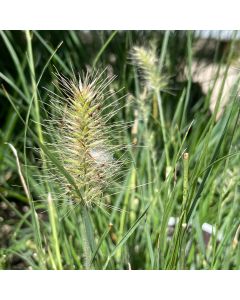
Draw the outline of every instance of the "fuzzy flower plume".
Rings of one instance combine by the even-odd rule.
[[[99,204],[103,195],[104,191],[112,182],[116,174],[119,174],[121,162],[113,157],[119,146],[113,145],[113,136],[114,124],[109,125],[108,122],[117,110],[113,109],[115,101],[110,101],[115,94],[108,88],[114,78],[103,77],[103,73],[88,73],[83,77],[75,78],[70,80],[57,74],[61,96],[54,93],[50,103],[53,110],[52,117],[47,127],[52,129],[47,131],[53,140],[49,145],[55,156],[70,176],[74,179],[77,189],[80,193],[81,197],[61,173],[53,166],[48,168],[51,178],[61,186],[61,192],[69,201],[89,207]]]
[[[150,48],[148,49],[144,47],[140,47],[134,46],[131,55],[134,64],[136,64],[141,71],[144,79],[150,88],[156,90],[162,90],[167,86],[167,82],[165,78],[160,75],[159,68],[159,60],[157,59],[156,52],[154,48]]]

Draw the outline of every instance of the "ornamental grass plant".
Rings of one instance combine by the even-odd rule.
[[[239,75],[237,74],[228,90],[226,107],[221,106],[229,70],[238,67],[239,42],[234,34],[231,40],[222,44],[221,40],[204,39],[195,32],[141,31],[1,31],[0,38],[0,188],[0,269],[35,269],[60,270],[105,269],[109,270],[136,269],[156,270],[177,269],[240,269],[239,235],[240,231],[240,200],[239,177],[240,162],[239,89]],[[200,74],[202,61],[216,65],[206,94],[206,82],[203,91],[201,83],[193,80],[193,69]],[[217,95],[215,88],[216,81],[219,88]],[[213,90],[215,102],[211,103]]]

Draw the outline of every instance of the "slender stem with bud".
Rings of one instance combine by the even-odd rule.
[[[81,233],[83,242],[82,244],[84,255],[84,268],[91,269],[92,259],[96,249],[93,226],[90,214],[90,212],[93,207],[102,205],[106,190],[111,187],[114,180],[123,172],[122,167],[124,163],[120,158],[116,160],[115,156],[123,157],[122,146],[116,144],[117,137],[122,129],[111,121],[110,127],[108,122],[117,112],[120,108],[118,99],[111,101],[115,93],[108,88],[114,79],[104,75],[104,70],[102,73],[96,72],[88,72],[85,76],[73,77],[73,79],[68,79],[58,73],[56,75],[58,82],[57,88],[60,93],[58,94],[51,92],[51,106],[53,110],[52,117],[45,121],[46,134],[51,142],[47,144],[51,154],[47,163],[48,168],[46,172],[53,185],[57,185],[58,195],[58,199],[70,205],[70,208],[65,216],[69,214],[73,210],[79,209],[80,215],[75,220],[80,223]],[[59,247],[57,236],[56,227],[53,226],[53,238],[58,260],[58,267],[61,268],[61,263]],[[58,166],[56,169],[56,160]]]
[[[161,95],[161,91],[164,91],[167,85],[167,82],[165,77],[161,75],[163,57],[161,57],[161,60],[157,59],[155,49],[151,48],[147,49],[143,47],[134,47],[132,52],[132,56],[133,62],[137,64],[137,65],[143,73],[143,77],[147,85],[147,88],[155,94],[156,94],[158,105],[159,114],[162,133],[163,139],[164,148],[166,160],[166,178],[168,175],[171,167],[170,162],[169,150],[168,150],[166,130]],[[166,38],[165,44],[167,43],[168,35]]]

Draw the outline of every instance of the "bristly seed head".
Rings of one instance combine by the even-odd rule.
[[[53,180],[58,182],[61,187],[64,194],[70,201],[91,207],[98,204],[102,197],[105,189],[111,184],[116,174],[119,174],[121,162],[114,158],[114,153],[121,148],[112,144],[113,126],[108,125],[108,120],[116,113],[111,107],[115,101],[109,104],[108,101],[113,96],[113,92],[107,89],[114,78],[107,77],[103,78],[103,73],[88,74],[84,78],[70,80],[57,74],[59,86],[62,96],[54,94],[54,98],[50,100],[54,111],[54,117],[49,121],[50,125],[45,127],[52,129],[47,132],[53,138],[53,142],[49,145],[54,153],[65,169],[71,176],[74,180],[78,189],[82,196],[82,199],[71,186],[64,176],[54,168],[49,168],[50,174]]]
[[[139,47],[135,46],[132,50],[131,55],[134,65],[135,63],[142,72],[145,81],[150,89],[159,90],[164,90],[167,85],[167,81],[165,77],[160,74],[159,67],[159,60],[156,55],[156,52],[154,48],[150,48],[148,49],[144,47]]]

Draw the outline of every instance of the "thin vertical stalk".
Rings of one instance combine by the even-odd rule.
[[[93,68],[95,68],[97,63],[99,60],[101,56],[104,52],[107,47],[111,41],[117,33],[119,31],[113,31],[109,38],[107,40],[103,45],[100,50],[97,54],[94,60],[93,64]]]
[[[123,203],[123,210],[121,214],[119,228],[119,235],[118,240],[121,240],[124,235],[124,227],[126,224],[126,213],[128,209],[128,205],[129,201],[131,198],[131,188],[129,188],[125,193],[125,195]],[[128,179],[129,187],[134,186],[134,185],[136,178],[136,172],[135,168],[132,168]],[[119,248],[119,249],[116,254],[116,257],[118,261],[120,261],[122,253],[122,248]]]
[[[187,34],[187,44],[188,58],[187,56],[188,62],[188,73],[187,77],[188,81],[187,86],[185,99],[182,115],[180,126],[180,130],[181,129],[183,128],[186,121],[187,108],[189,103],[190,97],[191,88],[192,84],[192,33],[190,30]]]
[[[95,246],[95,242],[94,237],[93,230],[90,217],[89,214],[88,208],[84,206],[83,206],[81,210],[81,214],[83,223],[82,232],[83,248],[85,259],[85,268],[90,270],[92,262],[92,257],[96,247]]]
[[[183,213],[183,217],[181,225],[182,235],[180,240],[180,244],[179,255],[180,255],[179,260],[180,269],[184,269],[185,258],[186,240],[186,236],[184,235],[184,231],[186,228],[187,224],[186,222],[187,208],[188,202],[187,204],[189,185],[189,153],[185,152],[183,155],[183,199],[182,203]]]
[[[189,177],[188,173],[189,167],[189,155],[186,151],[183,155],[183,196],[182,209],[178,224],[177,225],[174,235],[173,239],[173,243],[170,260],[168,261],[167,266],[166,264],[167,269],[177,269],[178,263],[183,269],[185,256],[184,257],[185,242],[184,238],[186,229],[187,227],[187,207],[188,203],[187,203],[189,184]]]
[[[165,154],[166,158],[166,163],[168,168],[170,165],[170,160],[168,148],[167,143],[166,130],[164,117],[163,110],[162,101],[160,93],[160,91],[157,91],[157,97],[159,109],[159,113],[161,126],[163,138]]]
[[[159,61],[159,73],[161,73],[163,66],[164,61],[165,59],[167,48],[169,38],[170,34],[170,31],[167,30],[164,35],[163,43],[162,46],[161,53]]]
[[[57,227],[56,220],[57,218],[55,209],[51,195],[51,193],[49,193],[48,196],[48,202],[50,222],[51,223],[52,235],[54,247],[57,263],[57,265],[58,269],[62,270],[63,269],[61,259],[61,257],[59,243],[57,231]]]
[[[38,100],[37,91],[37,86],[35,73],[35,69],[33,56],[32,45],[32,38],[30,32],[31,31],[26,31],[27,47],[27,51],[28,55],[30,72],[31,78],[32,90],[34,103],[35,111],[36,125],[36,129],[40,142],[43,143],[43,138],[41,126],[40,117],[40,113]]]
[[[18,172],[23,188],[29,202],[29,204],[31,209],[31,213],[33,225],[34,232],[35,234],[34,236],[36,240],[37,249],[37,253],[39,257],[40,265],[41,268],[45,268],[44,253],[41,240],[40,227],[37,213],[36,212],[31,194],[30,193],[26,182],[21,169],[20,162],[18,156],[17,150],[15,149],[13,145],[8,143],[15,157],[17,165]]]
[[[188,180],[189,161],[189,153],[185,152],[183,155],[183,207],[185,208],[187,202],[188,192],[189,185]]]

